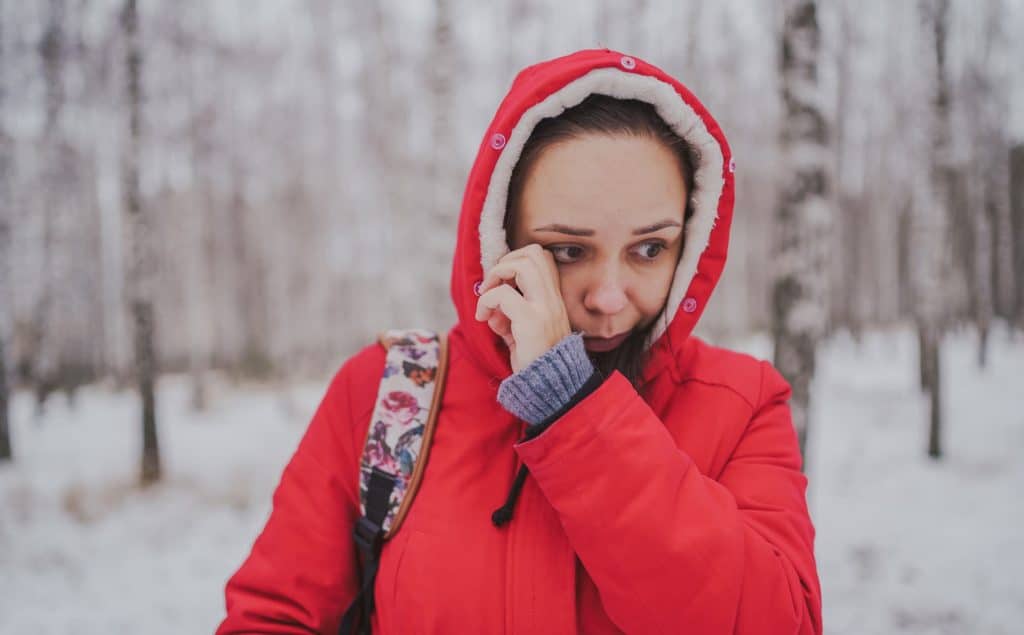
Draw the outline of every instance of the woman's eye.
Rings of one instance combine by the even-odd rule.
[[[658,242],[647,242],[649,243],[644,243],[639,246],[636,253],[644,260],[655,260],[661,251],[665,249],[665,244]]]
[[[547,248],[553,255],[556,262],[565,264],[574,262],[580,259],[584,254],[584,249],[577,245],[554,245]]]

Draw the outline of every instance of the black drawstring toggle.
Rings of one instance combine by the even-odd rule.
[[[491,521],[497,528],[511,520],[513,515],[513,510],[528,473],[527,467],[524,464],[519,470],[509,492],[507,499],[504,505],[492,513]]]

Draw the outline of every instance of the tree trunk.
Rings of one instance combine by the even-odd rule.
[[[827,311],[825,253],[830,232],[831,203],[829,198],[828,129],[821,110],[818,76],[820,37],[816,1],[796,0],[786,6],[781,45],[781,83],[784,108],[781,130],[782,163],[787,169],[776,211],[777,240],[775,247],[777,268],[772,291],[774,352],[774,363],[794,388],[791,405],[801,451],[805,453],[810,424],[809,417],[811,383],[814,375],[817,344],[824,333]]]
[[[408,133],[409,105],[396,80],[400,48],[396,42],[395,27],[387,12],[387,6],[381,3],[362,3],[359,10],[369,53],[360,71],[359,89],[365,101],[362,115],[364,139],[360,142],[366,148],[373,177],[371,206],[376,210],[367,233],[381,232],[392,240],[383,246],[394,251],[410,249],[412,243],[406,242],[408,222],[403,220],[403,212],[407,212],[408,184],[412,171],[401,145],[402,138]],[[400,316],[414,325],[422,320],[423,308],[415,301],[419,296],[419,268],[412,276],[409,268],[401,263],[389,263],[388,271],[382,272],[389,291],[384,312],[388,321]],[[373,294],[374,284],[366,281],[362,288]],[[370,332],[386,327],[370,323]],[[407,300],[414,297],[412,306]]]
[[[836,102],[835,123],[831,131],[832,154],[831,179],[835,193],[837,226],[832,238],[833,259],[829,283],[832,294],[829,323],[831,329],[847,327],[858,341],[861,329],[859,317],[860,288],[866,284],[861,259],[863,238],[869,229],[865,221],[869,217],[861,188],[851,185],[845,171],[850,164],[845,155],[851,151],[844,125],[848,118],[851,77],[851,60],[854,56],[853,27],[845,5],[838,5],[838,33],[837,52],[835,62],[836,84]]]
[[[991,330],[990,325],[986,324],[979,327],[979,336],[977,358],[977,362],[979,369],[986,369],[988,360],[989,336]]]
[[[941,404],[941,338],[938,329],[924,327],[921,331],[921,349],[919,353],[922,361],[922,374],[928,389],[930,412],[928,442],[928,455],[933,458],[941,458],[942,411]]]
[[[971,260],[967,269],[970,274],[971,283],[969,296],[972,304],[970,313],[979,334],[977,360],[979,368],[984,368],[987,357],[986,347],[993,317],[994,306],[993,271],[993,242],[991,219],[987,209],[985,187],[985,176],[970,170],[966,176],[968,211],[973,231],[973,239],[970,244]]]
[[[9,461],[13,458],[13,453],[10,432],[9,407],[9,391],[7,379],[8,373],[6,359],[6,348],[4,344],[4,337],[0,335],[0,462]]]
[[[317,149],[327,169],[318,170],[314,186],[314,196],[309,211],[309,231],[303,239],[308,246],[300,263],[302,278],[316,280],[325,271],[335,271],[339,266],[338,250],[332,248],[331,238],[350,228],[358,227],[357,210],[361,209],[337,175],[352,174],[351,153],[346,154],[345,145],[353,145],[354,139],[346,137],[338,107],[341,98],[349,89],[338,69],[337,43],[351,36],[342,22],[345,14],[334,0],[319,0],[312,6],[314,67],[319,78],[320,114],[323,118],[323,146]],[[287,329],[286,348],[293,363],[285,366],[290,372],[295,362],[320,365],[330,360],[321,356],[324,351],[349,350],[358,335],[355,331],[356,307],[348,302],[331,305],[335,294],[345,298],[355,297],[351,275],[331,277],[329,284],[309,284],[306,305],[314,323],[306,333],[292,328]],[[350,261],[346,261],[339,269],[349,272],[353,271]],[[353,328],[337,329],[332,326],[340,321]],[[293,318],[289,315],[285,325],[292,326]]]
[[[1006,5],[1001,2],[985,3],[984,42],[979,74],[984,78],[985,90],[981,92],[984,127],[982,162],[986,186],[986,209],[991,229],[992,276],[990,283],[993,290],[993,309],[996,315],[1011,321],[1014,289],[1013,234],[1011,221],[1010,148],[1011,144],[1008,133],[1011,114],[1011,71],[998,61],[1000,55],[1011,49]]]
[[[948,236],[947,230],[950,208],[954,201],[955,175],[952,153],[950,114],[950,88],[947,76],[947,36],[949,5],[948,0],[923,0],[920,5],[923,21],[929,32],[931,52],[935,63],[929,134],[930,163],[927,182],[918,181],[919,192],[915,204],[915,241],[913,248],[916,267],[915,284],[915,317],[919,334],[921,362],[921,377],[924,388],[930,397],[930,414],[928,456],[938,459],[942,456],[941,434],[942,430],[942,400],[940,379],[942,330],[946,315],[943,253]]]
[[[1014,321],[1019,328],[1024,328],[1024,144],[1019,144],[1010,149],[1010,223],[1012,230],[1012,254],[1014,278],[1013,305],[1012,313]]]
[[[421,290],[421,300],[426,306],[428,327],[443,332],[453,324],[456,318],[452,305],[448,298],[448,291],[459,209],[458,176],[455,172],[456,138],[454,125],[455,89],[454,73],[458,63],[451,0],[435,0],[435,18],[433,34],[433,53],[430,58],[429,77],[432,106],[432,150],[429,168],[433,218],[425,237],[430,247],[428,280]]]
[[[41,147],[44,164],[41,169],[42,185],[39,198],[42,208],[43,234],[41,280],[34,308],[34,325],[39,335],[32,371],[37,401],[37,414],[43,414],[46,399],[56,387],[59,351],[58,337],[59,329],[55,326],[57,286],[62,282],[60,262],[69,246],[60,230],[63,226],[61,192],[66,183],[61,168],[64,163],[62,155],[60,126],[66,98],[63,73],[66,50],[64,21],[65,5],[64,0],[54,0],[49,6],[46,26],[38,45],[45,86],[44,118]]]
[[[210,99],[202,87],[197,54],[194,49],[180,52],[187,56],[186,91],[190,117],[188,127],[188,145],[192,179],[192,196],[195,206],[188,216],[188,244],[193,248],[185,265],[185,294],[188,337],[188,370],[191,384],[190,405],[192,410],[199,412],[206,410],[208,399],[206,378],[211,356],[211,305],[209,251],[206,244],[213,236],[209,221],[213,213],[213,185],[209,176],[211,148],[212,119],[204,108]],[[200,3],[188,4],[188,12],[198,12],[203,8]],[[202,37],[210,37],[205,32]]]
[[[909,200],[898,209],[897,234],[898,255],[896,264],[898,285],[899,289],[896,315],[901,317],[913,314],[913,299],[912,260],[912,227],[914,216],[913,205]]]
[[[10,433],[9,410],[9,390],[8,375],[10,366],[7,360],[8,351],[7,342],[11,332],[12,318],[11,297],[11,241],[13,206],[7,203],[11,200],[10,173],[11,163],[9,159],[10,140],[0,118],[0,462],[12,460],[13,454]],[[5,92],[5,38],[3,16],[0,14],[0,112],[4,112]]]
[[[971,262],[969,262],[972,314],[980,334],[978,360],[982,366],[987,356],[988,333],[995,316],[1009,317],[1012,270],[1009,242],[1012,232],[1009,226],[1009,178],[1007,129],[1009,116],[1008,76],[1004,78],[993,58],[1007,49],[1004,27],[1005,10],[1000,2],[986,3],[982,8],[984,18],[981,42],[971,48],[960,74],[959,82],[964,88],[956,94],[969,129],[971,154],[965,168],[967,203],[959,213],[970,218],[973,231]]]
[[[132,311],[135,333],[136,372],[142,408],[142,426],[143,438],[141,468],[141,484],[146,485],[159,481],[161,475],[161,465],[157,432],[155,398],[156,355],[153,345],[155,334],[153,303],[149,301],[138,300],[133,302]]]
[[[125,0],[121,17],[125,41],[128,118],[127,143],[123,165],[123,193],[130,236],[130,255],[129,281],[130,307],[134,331],[135,374],[142,407],[142,440],[141,483],[147,485],[158,481],[162,475],[156,422],[155,385],[157,364],[155,347],[154,290],[155,276],[152,222],[143,208],[141,197],[140,176],[142,109],[141,69],[142,57],[136,0]]]

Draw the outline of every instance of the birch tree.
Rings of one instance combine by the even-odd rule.
[[[982,49],[976,68],[983,81],[982,101],[979,105],[983,114],[978,120],[984,125],[976,138],[981,144],[978,163],[982,170],[985,186],[985,200],[983,208],[990,228],[987,256],[991,273],[989,283],[992,290],[992,314],[1009,317],[1013,285],[1012,228],[1010,206],[1010,167],[1009,162],[1010,144],[1007,131],[1010,112],[1010,94],[1012,63],[1009,59],[1006,28],[1007,12],[1004,2],[993,0],[985,4],[982,32]]]
[[[12,316],[12,296],[10,284],[12,215],[10,176],[10,138],[6,131],[4,119],[0,116],[0,462],[12,460],[13,454],[10,432],[9,401],[9,379],[10,365],[8,361]],[[6,25],[0,4],[0,113],[3,113],[6,100],[5,33]]]
[[[801,452],[805,452],[809,428],[810,389],[815,370],[816,348],[824,332],[827,312],[825,252],[830,230],[828,127],[822,111],[819,81],[820,34],[817,3],[813,0],[792,0],[785,7],[780,55],[781,91],[783,106],[780,146],[784,174],[776,210],[775,277],[772,287],[772,309],[775,364],[793,387],[791,406]]]
[[[958,166],[953,213],[956,245],[967,244],[958,250],[968,289],[966,314],[979,331],[978,364],[985,367],[991,325],[997,315],[1008,316],[1012,282],[1012,268],[1009,190],[1009,144],[1007,136],[1009,113],[1009,82],[1002,58],[1006,49],[1004,32],[1005,10],[1001,2],[994,0],[985,4],[977,19],[978,24],[961,28],[959,47],[949,47],[951,52],[962,49],[963,68],[956,82],[948,80],[957,97],[950,108],[955,130],[961,133],[961,145],[966,147],[966,156]]]
[[[127,131],[123,162],[122,186],[130,244],[129,280],[127,284],[134,335],[135,378],[141,401],[142,437],[141,483],[146,486],[160,479],[161,471],[156,417],[155,386],[157,366],[155,345],[154,284],[155,265],[153,249],[152,222],[143,206],[140,182],[140,164],[142,140],[142,48],[138,25],[138,13],[136,0],[125,0],[121,15],[125,52],[125,68],[127,111]]]
[[[344,148],[351,140],[346,138],[339,112],[340,99],[346,88],[339,75],[337,56],[337,44],[350,34],[344,32],[341,6],[331,0],[319,0],[309,8],[314,38],[312,52],[317,87],[322,130],[316,137],[322,144],[318,151],[323,163],[314,190],[315,197],[310,211],[308,235],[304,238],[309,246],[305,251],[309,256],[301,261],[300,285],[310,290],[307,301],[314,328],[295,343],[305,358],[326,344],[337,347],[346,341],[333,335],[331,326],[341,319],[346,324],[353,324],[357,309],[348,302],[333,304],[331,296],[336,294],[343,298],[351,298],[353,291],[349,278],[332,279],[330,284],[317,284],[316,280],[324,278],[325,274],[339,269],[351,271],[351,260],[345,257],[340,268],[337,263],[339,257],[328,258],[337,251],[331,249],[330,237],[355,226],[352,209],[355,200],[343,186],[352,176]]]
[[[33,325],[37,344],[32,370],[37,399],[37,413],[41,413],[48,394],[54,387],[57,372],[58,344],[54,322],[57,287],[62,278],[59,269],[67,245],[63,240],[64,217],[59,194],[65,184],[61,168],[64,163],[61,153],[61,121],[66,99],[64,86],[65,36],[65,3],[61,0],[51,0],[48,7],[47,20],[38,48],[45,84],[44,119],[41,143],[43,162],[40,177],[39,197],[43,222],[41,284],[36,296]]]
[[[423,300],[430,308],[427,318],[430,328],[444,330],[454,323],[455,317],[449,298],[448,289],[459,210],[458,175],[453,171],[456,140],[453,118],[455,103],[455,87],[454,76],[458,62],[456,35],[453,25],[452,0],[435,0],[435,9],[432,50],[429,68],[429,90],[433,105],[431,156],[429,168],[433,215],[427,236],[430,246],[429,283]],[[417,223],[422,223],[427,219],[420,219]]]
[[[933,458],[941,458],[942,402],[941,344],[944,318],[943,291],[944,247],[948,234],[948,226],[955,176],[951,144],[950,89],[947,74],[947,38],[949,0],[921,0],[919,8],[926,35],[925,41],[932,67],[931,106],[926,128],[929,139],[930,160],[926,174],[921,170],[911,219],[912,283],[915,289],[913,306],[918,334],[922,387],[930,399],[927,454]]]
[[[1010,223],[1012,230],[1012,257],[1015,283],[1011,313],[1012,319],[1018,327],[1024,329],[1024,143],[1012,147],[1009,152],[1010,174]]]
[[[0,204],[0,462],[12,459],[13,453],[10,432],[9,403],[9,385],[8,342],[10,338],[11,313],[10,272],[10,240],[9,205]],[[7,147],[8,143],[4,129],[0,124],[0,201],[9,201]],[[0,75],[0,109],[2,109],[3,99],[2,75]],[[0,33],[0,51],[2,51],[2,33]],[[0,53],[0,68],[2,68],[2,53]]]
[[[365,30],[366,49],[369,53],[363,58],[358,84],[363,101],[361,116],[365,138],[360,140],[369,157],[363,173],[372,181],[369,209],[375,210],[366,229],[368,235],[385,237],[380,246],[392,249],[406,249],[413,244],[422,226],[411,227],[406,215],[413,209],[410,184],[418,185],[408,151],[403,145],[410,132],[408,128],[409,113],[411,106],[398,81],[398,72],[401,62],[396,26],[386,10],[386,3],[367,3],[360,6],[360,27]],[[422,324],[424,308],[420,302],[422,287],[422,268],[415,262],[389,261],[380,272],[390,292],[384,314],[390,319],[400,316],[411,324]],[[380,283],[368,279],[362,289],[369,295],[374,294]],[[366,256],[372,252],[356,248],[356,252]],[[372,329],[379,330],[386,327],[371,324]]]
[[[188,17],[201,12],[201,2],[188,5],[190,11],[175,13],[180,21],[179,26],[184,32],[179,52],[184,59],[184,71],[185,93],[190,114],[187,120],[185,135],[187,139],[191,176],[193,208],[187,216],[188,243],[194,247],[185,265],[186,321],[189,337],[188,364],[191,387],[191,407],[197,411],[205,410],[208,402],[207,375],[211,354],[211,328],[209,258],[211,252],[207,244],[212,238],[208,220],[213,213],[214,195],[210,172],[211,157],[214,152],[212,145],[214,107],[202,80],[209,80],[208,76],[202,74],[204,58],[214,54],[204,49],[209,45],[207,28]]]

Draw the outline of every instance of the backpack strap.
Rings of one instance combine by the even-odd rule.
[[[373,588],[383,543],[397,532],[414,499],[424,472],[443,394],[447,357],[446,341],[442,335],[422,330],[388,330],[377,338],[387,351],[386,361],[367,435],[360,465],[360,504],[362,516],[355,525],[353,537],[363,558],[361,590],[344,615],[340,632],[345,635],[355,633],[356,616],[360,613],[360,633],[368,634],[374,606]]]

